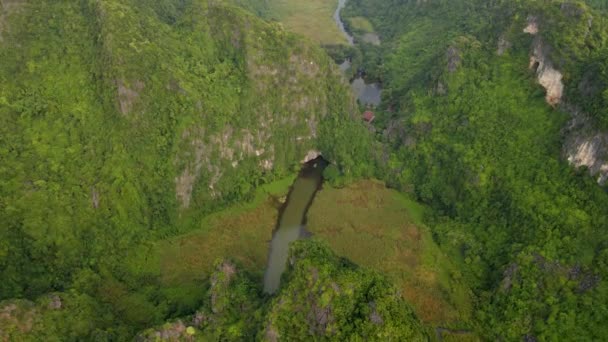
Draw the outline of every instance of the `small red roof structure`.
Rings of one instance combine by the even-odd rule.
[[[365,111],[363,115],[363,120],[364,120],[369,123],[371,123],[375,118],[375,116],[373,112],[368,110],[369,111]]]

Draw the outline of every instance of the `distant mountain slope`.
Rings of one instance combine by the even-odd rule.
[[[607,98],[608,80],[608,16],[580,1],[446,1],[438,0],[416,1],[351,0],[345,11],[347,17],[366,17],[382,39],[382,45],[360,44],[361,55],[378,57],[362,61],[368,78],[381,80],[384,87],[383,102],[374,122],[379,139],[385,143],[384,155],[378,159],[381,175],[390,185],[414,192],[418,199],[432,206],[435,212],[428,220],[437,241],[458,260],[478,298],[477,313],[480,334],[491,340],[599,340],[608,334],[604,324],[608,319],[605,305],[596,305],[607,301],[608,197],[604,183],[608,172]]]

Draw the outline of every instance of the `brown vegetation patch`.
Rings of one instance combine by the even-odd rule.
[[[10,330],[15,329],[19,330],[22,333],[27,333],[32,330],[37,313],[33,303],[26,301],[17,301],[5,302],[0,308],[0,341],[11,341]]]
[[[452,266],[434,243],[430,234],[425,227],[416,225],[411,209],[407,207],[399,200],[400,196],[396,191],[388,189],[380,182],[368,180],[350,185],[342,190],[326,187],[318,193],[308,215],[308,229],[315,237],[325,239],[337,254],[343,256],[364,267],[373,268],[387,275],[402,291],[403,298],[410,302],[423,322],[430,324],[444,324],[461,320],[462,310],[467,311],[454,305],[460,300],[453,300],[450,296],[451,291],[461,285],[450,283],[448,270]],[[464,294],[460,301],[469,301]],[[456,291],[460,294],[467,291]]]
[[[164,283],[179,283],[196,281],[206,274],[211,273],[216,260],[228,257],[234,259],[247,270],[258,272],[262,271],[267,260],[268,242],[272,237],[272,231],[276,224],[278,212],[270,198],[268,200],[256,208],[245,210],[239,213],[227,212],[216,215],[204,221],[200,230],[165,243],[161,250],[161,273]],[[230,269],[221,269],[225,274],[231,274]]]

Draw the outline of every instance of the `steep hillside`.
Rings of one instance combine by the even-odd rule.
[[[380,275],[358,267],[346,260],[336,257],[325,244],[314,241],[298,241],[291,247],[288,270],[284,276],[285,283],[279,293],[265,305],[260,306],[256,286],[232,263],[227,261],[219,262],[208,291],[209,301],[192,316],[158,328],[145,331],[138,336],[145,341],[152,341],[158,338],[185,340],[189,338],[202,341],[217,340],[260,340],[264,341],[295,340],[347,340],[392,339],[412,341],[424,341],[429,339],[409,306],[400,297],[397,290]]]
[[[608,219],[608,196],[601,184],[606,178],[606,108],[608,33],[605,14],[576,1],[400,1],[352,0],[344,13],[351,18],[366,17],[381,36],[382,45],[360,44],[361,54],[379,57],[362,62],[368,78],[383,81],[383,103],[374,122],[378,139],[385,143],[385,153],[378,159],[380,176],[395,187],[412,192],[421,200],[434,208],[434,215],[426,219],[442,248],[460,262],[468,282],[478,296],[477,313],[481,334],[490,339],[600,339],[607,334],[604,323],[608,318],[605,305],[607,290],[606,255]]]
[[[608,334],[608,132],[608,18],[603,1],[525,0],[349,0],[343,15],[356,45],[326,47],[339,63],[350,57],[348,76],[358,75],[382,85],[382,102],[365,125],[343,75],[321,48],[287,30],[336,38],[335,26],[310,25],[330,13],[336,1],[248,0],[84,0],[66,1],[0,0],[0,301],[0,340],[278,340],[565,340],[603,340]],[[331,163],[324,171],[326,185],[308,207],[307,232],[295,225],[297,235],[313,234],[317,240],[293,243],[288,267],[276,295],[262,293],[261,280],[271,234],[293,178],[302,163],[321,154]],[[285,20],[286,25],[264,22],[260,17]],[[375,270],[361,269],[353,261]]]
[[[350,176],[363,172],[355,163],[351,150],[341,147],[353,140],[366,141],[366,129],[358,122],[348,89],[330,59],[319,49],[284,31],[279,25],[266,23],[240,9],[205,1],[87,0],[66,2],[2,0],[0,16],[0,160],[0,279],[0,299],[21,296],[32,298],[47,291],[66,289],[88,272],[103,273],[120,282],[130,277],[120,264],[126,252],[145,241],[189,230],[201,216],[232,202],[249,199],[255,186],[293,172],[310,150],[320,151]]]
[[[342,340],[395,339],[413,341],[424,341],[429,339],[412,310],[400,297],[397,290],[384,278],[376,273],[359,268],[346,260],[338,258],[324,244],[314,241],[300,241],[291,248],[290,265],[285,278],[286,284],[277,296],[265,304],[260,298],[260,288],[244,271],[228,260],[219,261],[211,275],[209,285],[200,284],[206,292],[205,304],[197,309],[193,314],[138,333],[137,341],[153,341],[164,340],[177,341],[262,340],[266,341],[315,339],[320,340]],[[97,329],[96,324],[103,320],[93,301],[85,295],[70,294],[51,294],[41,298],[36,302],[17,300],[0,302],[0,338],[4,340],[109,340],[116,339],[118,331],[112,329],[104,331]]]

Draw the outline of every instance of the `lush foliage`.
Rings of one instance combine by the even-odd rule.
[[[429,228],[422,223],[427,208],[394,189],[387,188],[382,182],[371,180],[361,180],[338,189],[325,184],[317,195],[307,215],[307,228],[315,238],[325,240],[338,255],[345,257],[358,265],[380,271],[400,290],[403,298],[412,305],[417,315],[426,327],[433,328],[440,326],[448,328],[471,331],[473,319],[471,291],[462,279],[462,273],[454,262],[437,247]]]
[[[402,300],[393,286],[380,276],[374,273],[359,269],[347,260],[336,258],[326,245],[313,241],[296,241],[291,248],[289,262],[291,267],[284,276],[284,284],[277,296],[273,300],[265,321],[266,330],[263,334],[272,334],[286,340],[305,340],[311,335],[319,335],[322,340],[383,340],[390,339],[414,341],[427,340],[420,324],[409,306]]]
[[[0,1],[0,299],[17,298],[0,303],[0,339],[125,340],[151,326],[171,322],[142,333],[139,337],[196,340],[306,339],[331,340],[426,340],[427,333],[402,297],[384,277],[335,256],[325,245],[312,241],[296,243],[279,294],[270,297],[260,292],[261,245],[269,237],[277,203],[208,217],[230,204],[254,200],[256,187],[294,173],[306,152],[318,150],[332,163],[324,175],[333,186],[347,186],[354,178],[375,176],[429,206],[425,219],[431,234],[403,225],[406,210],[394,201],[405,201],[412,213],[421,209],[407,200],[365,199],[376,192],[345,189],[358,198],[320,197],[323,210],[342,202],[339,221],[319,220],[315,229],[322,238],[344,230],[345,234],[330,244],[339,253],[384,272],[404,290],[427,285],[426,292],[440,298],[447,317],[433,318],[419,307],[433,302],[406,295],[427,322],[474,330],[476,335],[493,340],[600,340],[608,336],[608,193],[582,170],[575,170],[564,161],[560,145],[568,114],[547,105],[528,62],[535,38],[521,31],[532,17],[543,27],[539,36],[551,49],[545,54],[564,75],[565,99],[591,115],[594,127],[608,128],[608,29],[604,1],[512,0],[349,0],[343,16],[357,39],[374,29],[383,43],[325,47],[335,60],[352,59],[351,73],[361,71],[384,86],[383,101],[372,127],[362,124],[346,83],[324,51],[287,32],[279,23],[266,23],[238,7],[204,0],[130,0],[28,1]],[[227,2],[253,11],[261,17],[278,19],[302,34],[315,19],[314,36],[328,34],[328,42],[339,43],[330,17],[335,1],[280,1],[236,0]],[[382,250],[376,256],[347,245],[367,237],[358,247]],[[406,248],[423,250],[420,264]],[[172,277],[162,278],[162,267],[173,269]],[[213,260],[231,253],[235,262]]]
[[[428,219],[437,240],[461,262],[468,282],[479,298],[477,313],[482,334],[490,338],[520,339],[526,336],[544,339],[600,339],[607,334],[604,323],[608,318],[606,305],[608,286],[599,279],[604,279],[608,220],[608,195],[583,170],[575,171],[562,160],[560,135],[568,117],[545,104],[544,95],[528,66],[533,37],[522,32],[529,15],[536,15],[543,26],[543,37],[553,48],[551,57],[564,72],[568,101],[579,104],[595,117],[598,127],[605,124],[605,73],[600,65],[605,66],[606,37],[605,17],[580,3],[563,4],[557,1],[430,1],[426,3],[394,1],[352,0],[348,10],[352,16],[367,16],[383,37],[385,46],[377,49],[382,57],[376,69],[385,87],[383,110],[376,124],[390,156],[381,161],[380,175],[395,187],[411,191],[422,201],[432,206],[434,213]],[[497,53],[500,36],[510,43],[502,55]],[[579,87],[583,78],[588,79],[587,87]]]
[[[47,292],[75,289],[100,303],[107,315],[121,318],[112,323],[121,329],[122,339],[145,327],[191,311],[201,291],[182,285],[164,288],[158,279],[124,262],[128,255],[158,239],[199,228],[202,217],[231,203],[251,200],[257,186],[292,173],[309,150],[318,149],[334,158],[342,173],[363,173],[343,145],[366,133],[359,121],[346,83],[341,78],[331,60],[320,49],[285,31],[279,24],[269,24],[238,8],[207,1],[141,0],[86,0],[78,1],[2,1],[0,12],[0,215],[0,298],[35,298]],[[327,143],[334,134],[341,137],[340,144]],[[355,131],[351,139],[341,123]]]
[[[203,340],[241,340],[248,341],[253,339],[274,341],[279,340],[378,340],[397,338],[401,340],[422,341],[428,339],[420,323],[410,308],[400,297],[396,289],[384,278],[376,273],[359,268],[347,260],[336,257],[326,244],[313,240],[295,242],[291,247],[289,261],[290,265],[283,277],[281,289],[276,295],[260,300],[260,288],[230,262],[218,262],[216,272],[212,275],[206,304],[192,317],[186,318],[185,322],[196,328],[195,336]],[[143,334],[153,340],[158,329],[154,329]]]

